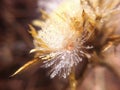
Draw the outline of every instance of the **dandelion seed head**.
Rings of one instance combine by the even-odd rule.
[[[40,59],[44,60],[43,63],[42,67],[45,68],[50,68],[50,71],[49,69],[48,73],[52,79],[53,78],[57,76],[64,78],[66,78],[78,64],[84,60],[84,58],[90,59],[91,58],[91,54],[89,54],[88,50],[95,50],[94,47],[95,47],[99,47],[102,51],[102,47],[103,43],[101,46],[97,45],[96,41],[95,43],[94,43],[96,35],[94,34],[101,35],[102,35],[106,37],[103,33],[103,30],[101,29],[106,29],[109,24],[111,25],[109,21],[111,20],[109,19],[111,15],[112,14],[109,14],[114,12],[114,7],[113,10],[111,5],[110,8],[106,6],[110,2],[106,1],[107,4],[103,5],[99,5],[99,0],[90,0],[67,0],[59,6],[52,14],[51,12],[49,19],[48,19],[41,25],[42,30],[38,31],[37,38],[38,39],[34,39],[35,49],[37,51],[36,49],[39,49],[37,53],[38,54]],[[104,42],[107,41],[107,38],[105,38]],[[101,44],[102,40],[103,39],[99,39],[101,40],[100,43]],[[89,42],[89,39],[90,40],[92,41]],[[93,42],[94,44],[90,43]]]

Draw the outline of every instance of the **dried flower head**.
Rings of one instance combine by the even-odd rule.
[[[98,57],[108,50],[108,49],[114,45],[118,45],[120,41],[120,35],[115,33],[119,28],[120,18],[119,20],[120,12],[120,1],[118,0],[69,0],[65,0],[54,12],[49,15],[45,22],[36,22],[36,24],[41,26],[42,30],[39,30],[37,33],[35,30],[32,26],[30,26],[31,30],[31,33],[34,39],[33,41],[34,41],[35,48],[30,51],[36,53],[35,58],[35,60],[31,61],[26,64],[13,74],[14,75],[20,72],[30,65],[37,62],[38,60],[43,61],[43,63],[42,67],[46,68],[50,68],[49,74],[51,78],[53,78],[58,75],[59,76],[65,78],[70,75],[72,71],[74,71],[75,67],[80,63],[86,58],[90,61],[95,61],[94,58],[97,54]]]

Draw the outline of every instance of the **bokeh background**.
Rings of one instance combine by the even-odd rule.
[[[14,77],[10,77],[16,70],[24,64],[32,59],[34,55],[33,54],[29,54],[29,52],[34,46],[32,42],[32,38],[30,34],[28,33],[29,29],[28,24],[31,24],[33,20],[40,19],[41,13],[40,14],[40,9],[42,9],[49,13],[56,8],[58,4],[62,2],[62,0],[0,0],[0,90],[70,90],[69,88],[69,84],[68,79],[58,79],[60,78],[50,79],[46,74],[47,70],[43,69],[40,68],[40,64],[34,65],[21,74]],[[91,68],[88,64],[88,68],[86,71],[86,76],[82,83],[78,84],[77,90],[120,90],[120,52],[120,46],[116,47],[117,52],[113,55],[109,56],[110,60],[106,61],[111,65],[112,68],[107,68],[104,66],[98,65],[93,68]],[[83,66],[81,67],[80,71],[85,68],[82,68],[87,63],[83,63]]]

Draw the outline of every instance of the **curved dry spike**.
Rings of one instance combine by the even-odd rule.
[[[111,47],[115,45],[118,45],[120,42],[120,35],[113,35],[109,37],[108,40],[108,44],[107,44],[103,47],[102,52],[106,51],[107,50]]]
[[[37,49],[32,49],[32,51],[31,49],[29,53],[33,53],[39,50]]]
[[[43,27],[41,26],[45,23],[43,21],[39,20],[34,20],[33,19],[32,24],[39,27]]]
[[[44,10],[40,9],[40,11],[42,15],[43,16],[41,16],[43,20],[45,20],[49,18],[49,16]]]
[[[109,37],[109,41],[118,42],[120,42],[120,35],[113,35]]]
[[[32,25],[29,25],[30,29],[29,33],[30,31],[30,33],[34,39],[35,40],[40,43],[40,47],[43,48],[47,48],[45,49],[49,50],[48,44],[47,46],[46,43],[41,39],[36,37],[38,36],[38,35],[35,29]]]
[[[38,35],[35,29],[32,25],[29,25],[30,31],[29,32],[32,36],[34,38]]]
[[[41,50],[37,49],[33,49],[29,52],[32,53],[36,52],[40,54],[38,55],[44,55],[42,54],[50,53],[50,50]]]
[[[95,10],[94,11],[91,5],[90,6],[89,0],[81,0],[81,2],[84,12],[86,13],[90,20],[94,21],[96,19],[96,15]]]
[[[103,47],[102,52],[105,52],[106,51],[114,45],[112,44],[114,43],[110,42],[108,44]]]
[[[66,22],[65,14],[63,14],[63,16],[58,13],[60,12],[55,12],[56,15],[61,18],[61,20],[65,21]]]
[[[12,77],[21,72],[30,66],[38,61],[38,59],[34,59],[34,60],[28,62],[17,70],[14,74],[11,75],[11,77]]]

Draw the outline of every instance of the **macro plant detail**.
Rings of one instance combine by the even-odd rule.
[[[48,15],[42,11],[41,11],[45,20],[46,21],[40,21],[36,23],[34,22],[33,24],[40,26],[42,29],[37,32],[33,26],[31,24],[30,27],[31,31],[30,32],[33,37],[33,41],[35,46],[36,47],[29,52],[31,53],[35,53],[35,56],[33,60],[25,64],[12,75],[13,76],[21,72],[26,68],[27,68],[32,64],[40,62],[44,64],[40,67],[43,68],[49,68],[51,69],[47,72],[51,79],[57,76],[61,78],[65,78],[70,77],[71,89],[74,90],[76,89],[77,82],[75,78],[75,67],[80,63],[86,59],[87,59],[90,64],[95,64],[95,63],[99,64],[104,63],[104,60],[100,60],[105,58],[109,49],[117,46],[120,42],[120,35],[115,32],[120,29],[119,27],[120,19],[119,20],[120,14],[120,1],[118,0],[113,0],[115,1],[109,0],[65,0],[54,12],[49,15]]]

